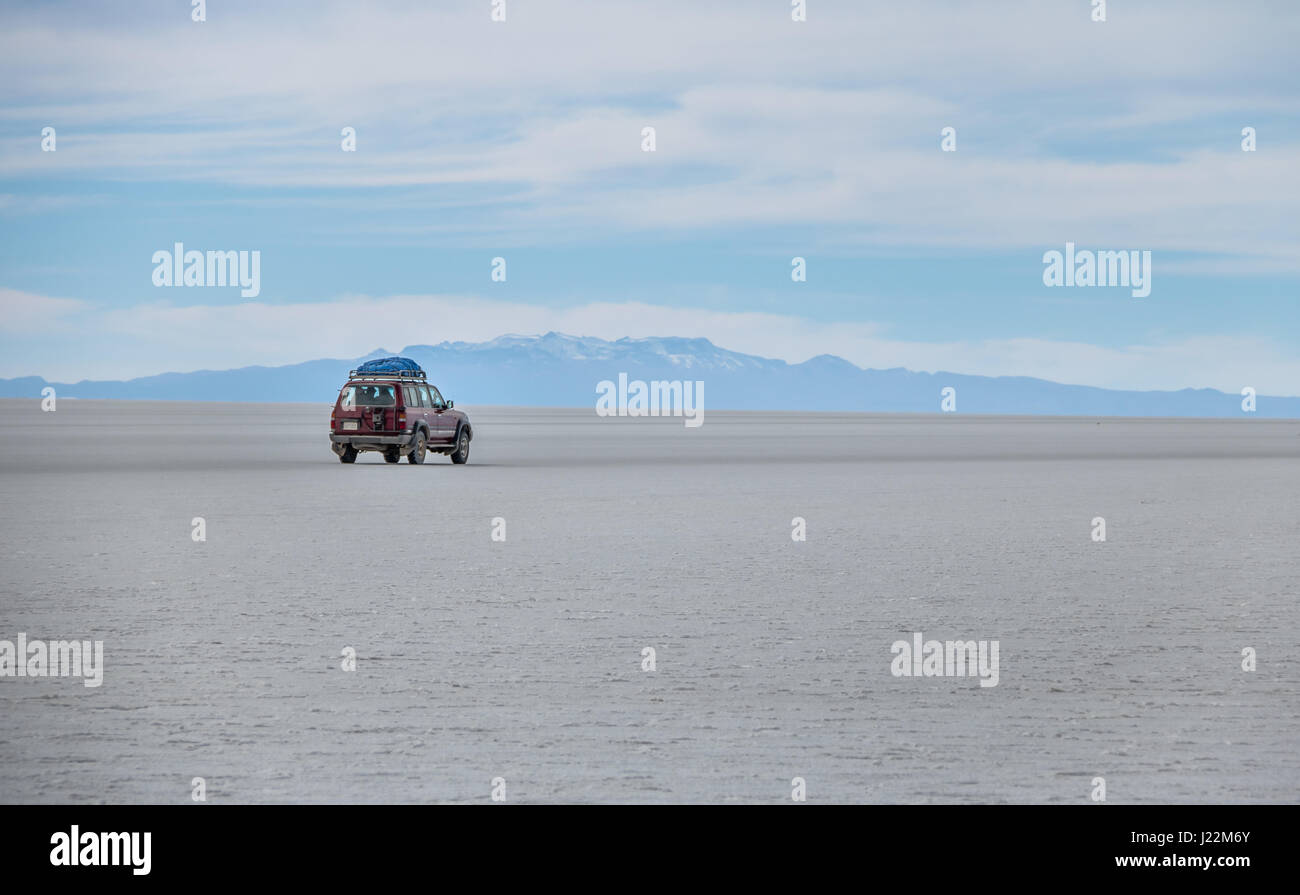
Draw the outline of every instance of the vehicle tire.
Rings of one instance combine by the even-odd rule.
[[[470,440],[467,428],[462,427],[457,438],[457,445],[455,450],[451,455],[451,459],[454,464],[463,464],[467,463],[469,455],[469,444]]]
[[[340,462],[347,464],[354,463],[358,455],[357,449],[349,445],[345,447],[343,451],[339,455]]]
[[[407,454],[408,462],[412,464],[424,464],[427,448],[427,441],[424,432],[420,430],[417,434],[415,445],[411,452]]]
[[[396,446],[385,448],[383,455],[385,462],[391,464],[399,462],[400,458],[399,448]]]

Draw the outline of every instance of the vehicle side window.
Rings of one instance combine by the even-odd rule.
[[[439,407],[445,406],[445,402],[435,386],[427,386],[428,391],[431,393],[432,399],[432,406]]]
[[[415,396],[414,391],[410,386],[403,386],[404,403],[408,408],[413,407],[418,407],[419,405],[418,401]]]

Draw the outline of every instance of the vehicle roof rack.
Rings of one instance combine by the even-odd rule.
[[[422,370],[413,371],[409,370],[397,370],[390,372],[367,371],[359,372],[354,369],[349,372],[349,380],[360,379],[369,379],[386,380],[393,379],[418,380],[422,381],[426,380],[426,373]]]

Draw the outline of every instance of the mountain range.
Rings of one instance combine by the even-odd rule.
[[[551,332],[541,336],[506,335],[483,343],[450,342],[409,346],[396,353],[417,360],[444,395],[462,405],[594,407],[598,383],[626,373],[629,380],[688,380],[705,382],[704,405],[708,410],[737,409],[939,413],[943,388],[954,388],[957,412],[995,414],[1205,417],[1249,416],[1300,419],[1300,398],[1258,396],[1255,413],[1243,412],[1241,396],[1210,389],[1167,391],[1125,391],[1064,384],[1033,378],[915,372],[903,368],[864,369],[834,355],[820,355],[798,364],[725,350],[702,338],[656,337],[610,341]],[[395,353],[380,349],[362,358],[316,360],[276,367],[254,366],[227,370],[161,374],[122,381],[49,382],[37,376],[0,380],[0,397],[39,397],[44,386],[54,386],[59,397],[264,402],[332,402],[349,371],[363,360]]]

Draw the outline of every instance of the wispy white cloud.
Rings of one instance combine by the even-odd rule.
[[[0,335],[23,335],[35,333],[65,332],[70,320],[92,307],[89,303],[75,299],[51,297],[0,287]]]
[[[1092,23],[1085,2],[873,4],[821,0],[799,26],[780,3],[763,12],[742,2],[557,2],[510,4],[507,24],[491,23],[487,4],[222,3],[199,25],[173,4],[144,5],[123,20],[26,8],[0,16],[9,31],[0,75],[19,95],[4,113],[12,126],[0,145],[0,172],[27,177],[99,173],[113,178],[218,182],[265,188],[307,188],[280,200],[311,202],[311,188],[440,185],[480,186],[495,215],[481,226],[486,233],[525,233],[539,245],[563,235],[816,224],[845,245],[1011,247],[1063,241],[1237,255],[1245,267],[1300,270],[1300,145],[1275,134],[1262,134],[1262,151],[1248,156],[1237,149],[1236,127],[1145,163],[1057,158],[1041,146],[1064,135],[1105,144],[1106,136],[1222,116],[1284,115],[1294,107],[1294,36],[1300,12],[1286,3],[1237,4],[1229,13],[1211,0],[1117,5],[1106,24]],[[35,152],[37,123],[60,125],[60,152]],[[938,131],[947,124],[959,128],[959,152],[938,153]],[[359,152],[338,151],[339,127],[358,127]],[[640,127],[658,127],[658,152],[640,153]]]

